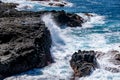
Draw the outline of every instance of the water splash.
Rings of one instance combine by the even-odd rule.
[[[112,49],[111,48],[111,45],[106,44],[106,41],[105,34],[93,33],[89,33],[89,31],[83,32],[81,32],[88,29],[86,28],[69,28],[69,27],[62,29],[58,26],[57,25],[53,19],[52,14],[45,14],[47,15],[43,15],[42,19],[45,23],[45,24],[48,28],[50,30],[53,42],[53,45],[51,49],[51,52],[55,61],[56,62],[42,69],[34,69],[36,70],[32,71],[34,75],[34,76],[29,75],[28,76],[29,72],[26,73],[21,75],[15,76],[13,76],[5,80],[11,80],[9,79],[17,80],[15,79],[26,80],[58,80],[62,79],[63,80],[70,80],[70,79],[72,76],[73,71],[70,66],[69,61],[71,57],[72,53],[80,49],[83,50],[91,50],[91,49],[95,50],[99,50],[103,51]],[[90,76],[80,78],[80,80],[119,80],[120,75],[119,74],[109,72],[102,69],[98,69]],[[101,61],[100,59],[99,63],[104,63],[106,61]],[[93,24],[90,22],[92,26],[95,26],[94,22],[93,20]],[[41,72],[43,73],[38,75],[36,74],[41,73]],[[96,18],[99,19],[99,17]],[[103,57],[104,59],[106,58],[104,57]],[[97,24],[100,22],[96,23]],[[106,75],[103,75],[104,74]]]

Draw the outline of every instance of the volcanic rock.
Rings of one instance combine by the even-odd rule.
[[[98,64],[95,56],[95,52],[93,51],[84,51],[78,50],[80,51],[76,52],[72,55],[72,59],[70,60],[70,64],[72,68],[74,71],[74,75],[78,77],[81,77],[90,75],[93,71],[94,70],[98,67]]]
[[[68,13],[63,10],[64,11],[55,12],[57,11],[52,11],[53,13],[54,18],[57,23],[61,26],[62,25],[66,25],[70,27],[79,27],[77,26],[82,27],[83,22],[84,24],[84,19],[76,14],[74,14]]]
[[[116,50],[111,50],[113,51],[109,51],[105,54],[109,54],[110,55],[110,59],[108,61],[112,62],[114,65],[120,65],[120,52]]]
[[[39,67],[41,68],[53,62],[53,60],[50,53],[50,50],[52,42],[50,32],[45,26],[44,22],[42,20],[41,22],[41,17],[46,14],[52,14],[54,18],[54,20],[61,25],[75,26],[73,27],[80,26],[83,22],[81,17],[75,14],[67,13],[64,11],[42,11],[38,12],[24,11],[18,11],[15,9],[18,4],[8,3],[0,3],[0,79],[2,79],[9,76],[23,72],[31,69]]]
[[[6,77],[23,72],[29,70],[33,68],[37,68],[37,67],[41,68],[48,65],[49,64],[53,62],[53,60],[50,53],[50,50],[52,42],[51,38],[50,31],[46,28],[44,23],[40,21],[40,17],[37,17],[33,15],[30,15],[33,13],[25,12],[19,12],[14,9],[8,9],[8,4],[7,5],[2,3],[3,4],[0,4],[0,41],[0,80]],[[3,7],[6,6],[7,6],[7,7]],[[10,7],[10,4],[9,5]]]

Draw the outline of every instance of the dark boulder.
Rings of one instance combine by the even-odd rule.
[[[53,11],[54,20],[61,26],[62,25],[66,25],[70,27],[79,27],[77,26],[82,27],[82,23],[84,23],[84,19],[78,15],[76,14],[74,14],[68,13],[64,11]]]
[[[93,71],[94,70],[98,67],[98,64],[95,56],[95,52],[93,51],[84,51],[78,50],[80,51],[76,52],[72,55],[72,59],[70,60],[70,64],[72,68],[74,71],[74,75],[78,77],[82,77],[85,76],[90,75]]]
[[[13,8],[10,13],[13,11],[15,11],[17,12],[13,12],[13,14],[9,15],[5,14],[6,10],[0,9],[1,13],[0,22],[0,80],[6,77],[23,72],[37,67],[41,68],[48,65],[49,64],[53,62],[50,52],[50,50],[52,42],[50,34],[50,31],[46,28],[44,23],[40,21],[40,17],[36,17],[34,14],[30,15],[32,13],[26,12],[19,12],[15,10]],[[0,7],[0,8],[4,8],[5,7]],[[16,15],[20,14],[19,15],[19,16]],[[6,6],[5,8],[7,8]]]
[[[49,30],[46,28],[44,24],[34,24],[28,25],[30,24],[25,25],[19,24],[15,24],[13,21],[10,25],[10,23],[6,23],[7,21],[7,19],[4,25],[0,25],[0,75],[4,77],[11,76],[9,75],[15,74],[29,70],[36,67],[41,67],[39,68],[46,66],[53,61],[50,53],[50,49],[52,41],[51,39]],[[23,20],[24,19],[20,20],[23,21]],[[14,17],[13,19],[15,20]]]

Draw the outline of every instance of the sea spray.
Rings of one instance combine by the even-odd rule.
[[[26,74],[15,77],[13,75],[13,78],[11,77],[13,80],[19,79],[26,80],[30,79],[29,80],[35,79],[36,80],[52,80],[52,79],[56,80],[61,79],[65,80],[69,80],[72,76],[73,71],[72,70],[70,66],[69,61],[71,57],[72,53],[73,53],[79,49],[86,50],[88,49],[99,50],[103,51],[105,49],[109,50],[111,47],[111,45],[110,44],[108,48],[105,48],[109,45],[107,44],[106,43],[105,34],[91,33],[89,33],[89,28],[78,28],[80,27],[74,28],[70,28],[66,26],[66,28],[62,29],[58,26],[57,25],[53,19],[52,14],[47,14],[43,16],[42,19],[45,23],[45,24],[48,28],[50,30],[53,41],[53,45],[51,49],[51,52],[55,61],[56,62],[43,69],[36,69],[32,71],[32,72],[36,74],[36,76],[31,76]],[[80,78],[80,80],[108,80],[114,77],[114,78],[113,80],[119,80],[119,74],[114,73],[114,74],[105,70],[101,69],[98,69],[90,76]],[[93,24],[95,24],[91,22],[92,27],[90,28],[94,28],[96,26],[92,25]],[[99,63],[103,63],[105,62],[100,60]],[[42,73],[41,75],[37,75],[37,73]],[[85,32],[83,31],[88,30]],[[103,58],[105,58],[104,56]],[[115,77],[113,76],[117,76]],[[8,80],[10,80],[9,78]],[[91,29],[90,30],[91,32]],[[28,73],[29,75],[29,72]],[[106,75],[103,75],[104,74]]]
[[[42,19],[45,23],[45,24],[49,29],[51,33],[52,39],[54,45],[57,45],[58,43],[62,45],[65,44],[64,41],[64,39],[62,38],[60,26],[59,28],[53,20],[52,14],[47,14],[49,15],[44,15],[42,18]]]
[[[89,15],[86,15],[86,13],[81,13],[77,13],[77,15],[81,16],[83,19],[87,21],[88,22],[86,22],[82,24],[83,28],[91,28],[95,26],[96,25],[100,25],[105,24],[105,16],[100,15],[93,13],[87,13]]]

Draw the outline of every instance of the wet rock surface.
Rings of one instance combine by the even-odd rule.
[[[72,13],[68,13],[63,10],[61,11],[54,11],[56,10],[50,11],[44,11],[36,12],[32,12],[28,11],[30,12],[26,11],[18,11],[15,9],[14,9],[18,4],[9,3],[3,4],[5,3],[1,3],[0,6],[1,6],[0,9],[0,13],[1,13],[0,17],[4,17],[3,16],[7,17],[11,16],[9,17],[16,17],[27,16],[25,17],[30,16],[31,16],[31,15],[35,17],[40,17],[44,14],[52,14],[53,15],[53,19],[55,20],[58,25],[62,26],[63,25],[67,25],[69,27],[82,27],[82,25],[85,21],[83,18],[76,14]]]
[[[49,64],[53,62],[53,60],[50,53],[50,49],[52,42],[50,34],[50,31],[46,28],[44,23],[40,21],[40,18],[35,16],[36,15],[31,15],[32,11],[31,13],[27,12],[19,12],[13,9],[8,9],[8,7],[3,7],[9,5],[7,4],[2,4],[4,3],[0,4],[1,7],[0,12],[1,16],[0,14],[0,80],[6,77],[10,76],[14,74],[16,74],[29,70],[33,68],[37,68],[37,67],[41,68],[48,65]]]
[[[113,51],[108,51],[105,56],[108,54],[109,55],[108,62],[112,63],[110,64],[113,65],[115,66],[113,67],[106,67],[105,69],[111,72],[116,73],[120,72],[120,52],[116,50],[111,50]]]
[[[39,12],[23,11],[18,11],[15,9],[14,8],[19,4],[8,3],[4,3],[0,2],[0,79],[2,79],[9,76],[23,72],[31,69],[39,67],[40,68],[46,66],[51,63],[53,62],[53,60],[50,53],[50,49],[52,42],[50,32],[46,27],[43,21],[41,21],[42,14],[43,15],[48,14],[52,14],[55,20],[61,25],[68,25],[73,27],[77,26],[81,26],[81,21],[80,22],[77,20],[81,20],[79,18],[81,18],[74,14],[67,13],[64,11],[43,11]],[[61,20],[64,19],[67,18],[67,20]],[[77,19],[76,16],[78,17]]]
[[[107,52],[100,52],[96,51],[95,54],[96,52],[96,57],[100,62],[101,60],[100,64],[100,67],[106,70],[111,72],[116,73],[120,72],[120,52],[116,50],[111,50]],[[108,66],[108,64],[109,64],[109,65]]]
[[[83,51],[79,50],[79,51],[74,53],[72,56],[71,61],[70,59],[70,64],[74,72],[74,76],[78,77],[82,77],[90,75],[93,71],[94,70],[98,67],[98,64],[95,56],[95,52],[93,51]]]
[[[116,50],[113,50],[106,52],[90,51],[83,51],[79,50],[79,51],[74,53],[72,56],[71,61],[70,59],[70,64],[74,72],[74,75],[73,80],[74,80],[75,77],[82,77],[90,75],[96,68],[100,68],[111,72],[114,73],[119,73],[120,71],[120,52]],[[100,63],[96,60],[102,61]]]
[[[84,23],[84,19],[76,14],[67,13],[64,11],[57,12],[55,11],[56,12],[53,11],[54,14],[53,15],[56,22],[60,25],[66,25],[70,27],[82,27],[82,23]]]

